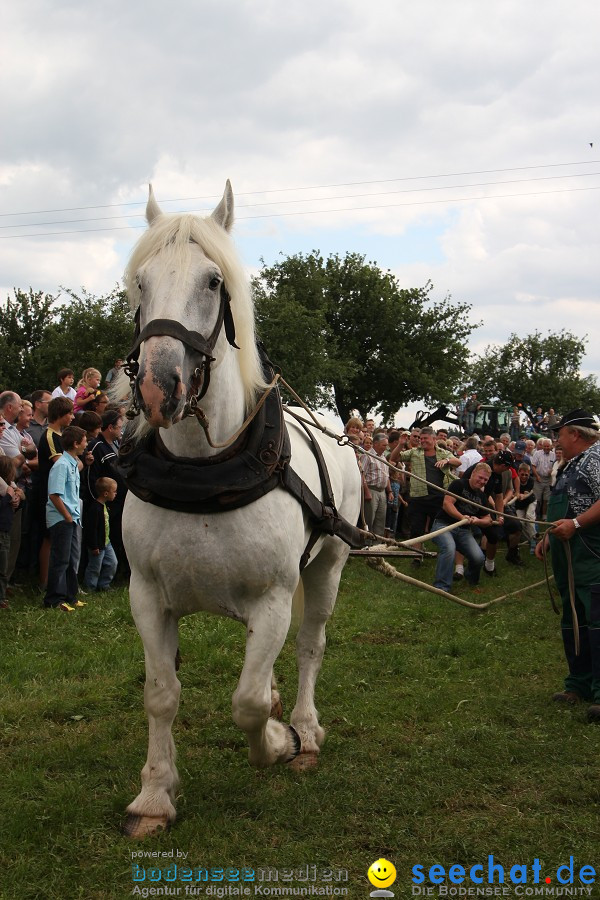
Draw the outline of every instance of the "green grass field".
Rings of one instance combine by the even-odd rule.
[[[286,768],[258,772],[247,764],[245,739],[231,721],[231,699],[243,659],[244,632],[236,623],[200,615],[181,621],[182,701],[174,729],[181,783],[177,822],[170,832],[141,843],[130,843],[119,833],[125,806],[135,796],[146,751],[146,723],[143,708],[143,651],[130,616],[125,588],[91,598],[88,607],[71,615],[42,610],[38,595],[28,589],[16,595],[1,619],[1,690],[0,894],[1,898],[118,898],[132,896],[132,851],[184,852],[191,867],[334,867],[348,870],[348,898],[368,898],[367,868],[376,858],[387,857],[397,868],[394,897],[410,898],[412,866],[486,863],[489,853],[506,868],[540,859],[544,877],[574,856],[576,867],[599,864],[598,771],[600,728],[585,722],[585,708],[559,709],[549,698],[561,687],[564,669],[558,619],[542,587],[481,612],[473,612],[369,570],[363,560],[352,560],[345,569],[316,698],[328,735],[317,770],[300,775]],[[525,570],[514,571],[499,554],[499,579],[486,579],[476,597],[462,582],[458,594],[481,602],[542,577],[541,565],[527,555]],[[287,641],[276,669],[287,717],[293,705],[296,680],[293,640]],[[432,583],[435,562],[429,559],[418,576]],[[396,565],[410,574],[407,560]],[[600,886],[588,896],[600,897]]]

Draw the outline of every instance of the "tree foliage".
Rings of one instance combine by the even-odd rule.
[[[509,405],[520,403],[531,409],[541,405],[545,410],[551,407],[564,412],[577,407],[583,407],[594,412],[600,410],[600,390],[593,376],[581,377],[580,368],[587,341],[586,337],[579,338],[570,332],[562,330],[558,332],[549,332],[545,337],[538,331],[522,338],[513,333],[505,345],[489,345],[481,356],[477,357],[470,370],[470,381],[478,392],[478,399],[486,401],[497,401]]]
[[[465,304],[452,304],[449,297],[438,303],[431,301],[431,283],[421,288],[402,289],[391,272],[382,270],[359,254],[334,255],[324,260],[317,250],[310,254],[290,256],[271,266],[264,266],[253,282],[259,330],[275,364],[281,367],[286,379],[308,402],[336,408],[342,420],[346,420],[354,408],[362,414],[379,413],[387,420],[403,405],[421,399],[434,404],[451,401],[464,373],[466,361],[465,343],[474,328],[468,318],[470,307]]]
[[[84,368],[93,366],[105,374],[117,357],[124,357],[132,343],[134,326],[124,291],[116,288],[106,296],[96,297],[82,288],[79,293],[67,288],[61,288],[62,294],[57,297],[41,292],[35,292],[30,288],[28,293],[14,288],[14,298],[8,297],[6,305],[0,306],[0,387],[13,389],[24,395],[38,388],[53,389],[57,383],[57,370],[65,367],[72,368],[78,377]]]
[[[8,297],[6,306],[0,306],[0,383],[3,389],[10,388],[20,391],[24,385],[34,384],[37,376],[39,367],[39,356],[46,332],[53,322],[54,317],[53,306],[56,300],[53,296],[40,291],[36,292],[30,287],[28,293],[14,288],[14,298]]]

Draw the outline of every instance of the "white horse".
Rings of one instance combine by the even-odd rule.
[[[305,613],[297,635],[298,693],[289,726],[273,717],[281,708],[272,669],[288,633],[293,596],[300,583],[299,562],[312,530],[310,517],[297,500],[280,485],[249,505],[207,514],[164,509],[128,493],[123,518],[123,535],[131,570],[130,597],[133,616],[144,646],[146,667],[145,706],[149,722],[148,757],[141,774],[142,790],[129,806],[125,832],[139,838],[169,825],[176,818],[175,801],[178,779],[171,728],[178,709],[180,685],[177,675],[179,617],[202,610],[236,619],[246,627],[246,657],[232,704],[234,721],[247,734],[250,764],[264,766],[287,762],[300,752],[307,762],[314,761],[325,736],[314,703],[314,690],[325,647],[325,627],[333,609],[348,548],[337,536],[320,536],[302,573]],[[210,218],[161,213],[151,189],[146,214],[149,226],[134,250],[125,275],[131,308],[139,308],[139,370],[131,377],[137,404],[144,414],[138,421],[131,443],[142,441],[149,428],[157,431],[169,459],[206,460],[215,453],[196,417],[189,416],[191,394],[200,392],[202,361],[212,356],[212,378],[200,403],[209,421],[212,443],[226,443],[244,422],[266,386],[255,342],[253,307],[249,287],[227,232],[233,223],[233,194],[228,181],[223,197]],[[360,506],[360,479],[353,451],[317,433],[340,515],[355,523]],[[286,414],[293,468],[315,494],[321,497],[321,478],[306,432]],[[225,327],[221,328],[223,296],[230,300],[231,315],[225,310]],[[213,336],[213,351],[203,346],[203,335]],[[173,327],[173,320],[185,326],[181,335]],[[235,342],[231,341],[231,318],[236,331]]]

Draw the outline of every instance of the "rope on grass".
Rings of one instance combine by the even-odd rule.
[[[380,557],[367,557],[366,561],[367,565],[388,577],[396,578],[407,583],[443,597],[457,604],[470,609],[479,610],[484,610],[495,604],[529,590],[545,584],[545,579],[535,583],[500,596],[484,603],[473,603],[443,590],[427,584],[400,572],[392,566],[384,559]]]

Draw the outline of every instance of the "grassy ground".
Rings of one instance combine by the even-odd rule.
[[[19,593],[1,619],[0,698],[1,707],[0,890],[1,898],[118,898],[132,895],[131,852],[143,849],[185,853],[192,867],[328,865],[348,869],[347,897],[368,897],[367,868],[377,857],[388,857],[398,869],[395,897],[411,897],[411,867],[486,862],[490,853],[507,868],[541,858],[543,877],[574,856],[576,866],[599,864],[598,759],[600,728],[586,724],[584,708],[564,709],[551,704],[550,695],[562,686],[563,664],[558,621],[543,589],[539,588],[478,614],[370,571],[361,559],[346,566],[316,698],[328,736],[318,769],[304,776],[284,768],[257,772],[247,764],[245,739],[231,721],[231,698],[243,660],[243,631],[235,623],[200,615],[181,621],[182,701],[174,730],[182,786],[174,830],[140,845],[127,842],[119,832],[124,808],[136,793],[146,750],[142,648],[130,618],[125,588],[100,595],[74,614],[44,611],[32,590]],[[475,599],[463,582],[459,594],[481,601],[542,578],[541,566],[528,556],[525,571],[516,571],[499,558],[500,578],[486,580]],[[276,669],[287,715],[293,704],[295,681],[293,642],[287,642]],[[433,581],[433,560],[420,569],[424,580]],[[406,560],[397,566],[410,573]]]

